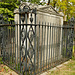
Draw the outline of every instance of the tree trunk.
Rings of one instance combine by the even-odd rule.
[[[56,7],[56,3],[58,2],[54,1],[53,7],[55,8]]]
[[[47,5],[51,4],[50,3],[50,0],[48,0],[48,4]]]

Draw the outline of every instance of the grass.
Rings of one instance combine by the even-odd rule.
[[[58,68],[55,70],[50,72],[48,75],[75,75],[75,60],[72,59],[69,63],[68,61],[68,64],[64,64],[62,67]]]

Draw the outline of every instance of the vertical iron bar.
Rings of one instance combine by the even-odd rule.
[[[48,68],[49,70],[49,66],[50,56],[50,24],[49,26],[49,40],[48,47],[49,45],[48,52]]]
[[[56,43],[57,45],[56,40],[57,40],[56,37],[57,33],[56,35],[56,26],[55,28],[55,33],[54,31],[55,35],[55,38],[54,36],[55,40],[55,67],[56,65],[56,49],[57,51],[56,47]]]
[[[57,45],[58,47],[57,42],[57,34],[58,36],[57,30],[58,28],[56,26],[56,58],[57,58],[58,54],[58,48]],[[57,62],[56,63],[57,65]],[[56,60],[57,60],[57,59],[56,59]]]
[[[12,53],[13,57],[13,61],[12,61],[14,64],[14,27],[12,27],[12,51],[13,55]]]
[[[66,39],[66,58],[67,56],[67,52],[68,48],[67,50],[68,38],[68,29],[65,30],[67,30]]]
[[[63,54],[64,42],[64,30],[62,25],[62,52],[61,50],[62,54],[62,61],[63,63],[63,58],[64,52]]]
[[[46,68],[47,70],[47,66],[48,62],[47,63],[48,59],[48,40],[49,36],[48,38],[49,33],[48,35],[49,31],[49,24],[48,22],[47,29],[47,44],[46,48],[47,46],[46,57]]]
[[[3,35],[2,39],[3,51],[3,60],[5,63],[5,46],[4,37],[5,39],[4,32],[4,26],[2,30]]]
[[[38,40],[37,45],[37,71],[39,67],[39,61],[38,63],[39,59],[39,54],[38,56],[39,52],[39,48],[38,50],[39,46],[38,48],[39,42],[39,37],[36,39]],[[38,70],[37,72],[39,72]]]
[[[10,29],[8,27],[9,33],[9,65],[11,61],[11,48],[10,37]],[[10,26],[9,25],[9,27],[10,27]]]
[[[4,50],[5,62],[7,62],[6,57],[6,40],[5,42],[6,37],[5,30],[5,26],[4,28]]]
[[[53,28],[53,34],[52,32],[53,36],[53,40],[52,38],[53,42],[53,47],[52,45],[53,49],[53,67],[54,65],[54,27]],[[53,25],[54,26],[54,23]]]
[[[13,28],[13,64],[14,62],[14,26]]]
[[[63,44],[63,26],[61,26],[61,37],[62,35],[61,40],[61,56],[62,56]]]
[[[63,28],[63,61],[65,57],[64,48],[65,50],[65,35],[66,31],[65,33],[65,28]]]
[[[52,39],[51,46],[51,66],[52,64],[51,68],[53,66],[52,62],[53,64],[53,28],[51,24],[51,34],[52,32],[51,37],[52,35],[51,41]]]
[[[34,45],[34,51],[35,49],[34,54],[34,75],[36,75],[36,71],[35,73],[36,69],[36,24],[35,26],[35,34]]]
[[[49,64],[50,66],[51,58],[51,22],[50,25],[50,33],[49,37],[50,35],[49,40]],[[50,67],[49,65],[48,68]]]
[[[60,52],[58,51],[60,49],[58,48],[59,39],[58,39],[58,29],[59,29],[58,27],[56,28],[57,29],[57,40],[56,40],[57,41],[57,64],[58,64],[58,52]],[[58,26],[58,25],[57,25]]]
[[[53,48],[53,26],[52,29],[52,67],[53,65],[54,54],[53,51],[54,53]]]
[[[12,57],[13,57],[12,52],[12,27],[11,25],[11,29],[10,36],[11,34],[10,40],[11,44],[11,65],[12,63],[13,58]],[[10,22],[10,24],[11,24],[11,23]]]
[[[45,32],[46,30],[45,37],[45,70],[46,68],[46,45],[47,39],[46,41],[47,37],[47,26],[45,21],[45,30],[46,28]]]
[[[43,64],[44,62],[43,61],[44,51],[43,48],[44,50],[43,46],[44,48],[43,43],[43,21],[42,24],[42,67],[43,69]]]
[[[42,37],[41,48],[41,61],[40,59],[41,63],[40,61],[41,65],[41,72],[42,70],[42,56],[43,50],[42,52],[43,48],[43,21],[42,24]]]
[[[55,57],[56,63],[57,66],[57,51],[58,53],[57,48],[58,50],[57,45],[57,27],[55,29],[55,37],[56,35],[55,39],[56,43],[55,44],[56,48],[55,46],[55,54],[56,56],[55,55],[56,59]],[[57,26],[57,24],[55,25]]]
[[[5,62],[5,56],[4,45],[4,26],[3,28],[3,41],[2,39],[3,43],[3,58]]]
[[[40,72],[41,70],[41,49],[40,50]],[[40,42],[41,42],[41,35],[40,36]],[[41,31],[41,27],[40,25],[40,29]],[[40,43],[40,47],[41,47],[41,43]],[[41,34],[41,32],[39,33]]]
[[[52,23],[51,25],[51,68],[52,66]]]
[[[8,63],[9,65],[10,57],[9,55],[10,55],[9,51],[10,53],[9,42],[9,29],[7,27],[8,31]]]
[[[35,32],[34,43],[34,51],[35,49],[34,56],[34,75],[36,75],[36,71],[35,73],[36,69],[36,7],[35,9],[35,14],[34,12],[35,16],[35,22],[34,20],[35,26]]]
[[[17,26],[16,28],[17,24],[15,27],[15,35],[14,33],[15,37],[15,70],[16,68],[16,46],[17,48],[16,43],[16,30]]]
[[[55,62],[55,26],[54,28],[54,64]],[[55,64],[54,65],[55,67]]]
[[[40,56],[39,52],[40,54],[40,21],[39,24],[39,37],[38,48],[38,71],[39,73],[39,69],[40,63],[39,65],[40,61],[39,58],[40,60],[39,54]]]
[[[43,59],[43,69],[44,71],[45,61],[45,45],[46,33],[46,24],[45,22],[45,26],[44,35],[44,48]]]
[[[59,29],[61,28],[58,28],[58,65],[60,63],[59,61],[59,57],[60,47],[59,49],[60,45],[60,34]]]
[[[25,72],[26,70],[25,75],[27,75],[27,45],[28,47],[27,40],[27,25],[26,26],[26,46],[25,53],[26,61],[25,70]],[[27,17],[27,13],[25,13],[25,23],[27,24]]]
[[[56,40],[56,49],[55,49],[56,50],[56,65],[57,65],[57,27],[56,27],[56,31],[55,31],[56,32],[56,35],[55,35],[56,36],[56,39],[55,40]],[[56,25],[57,26],[57,25]]]
[[[6,62],[7,62],[6,57],[7,59],[6,54],[6,40],[5,42],[6,38],[6,31],[5,30],[6,30],[4,26],[4,51],[5,61]]]
[[[20,74],[21,73],[21,11],[20,11],[20,7],[19,7],[19,25],[17,25],[17,31],[18,31],[18,27],[19,27]],[[17,33],[18,34],[18,32]],[[18,35],[17,36],[18,37]],[[18,38],[17,38],[18,39]],[[17,44],[18,44],[18,43]],[[18,48],[18,47],[17,47]]]
[[[16,66],[17,64],[17,71],[18,69],[18,30],[19,24],[17,27],[17,61]]]

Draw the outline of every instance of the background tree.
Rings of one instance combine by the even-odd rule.
[[[35,3],[39,4],[40,2],[40,0],[21,0],[19,1],[28,2]]]
[[[3,14],[4,19],[7,19],[5,18],[8,14],[8,21],[13,20],[14,20],[14,16],[13,12],[15,8],[18,8],[17,4],[13,3],[15,2],[8,3],[4,2],[0,2],[0,14]]]
[[[0,0],[2,2],[10,2],[8,3],[13,2],[17,2],[19,0]]]
[[[59,9],[59,11],[61,11],[65,14],[63,15],[67,15],[67,20],[71,18],[73,16],[75,16],[74,14],[75,12],[75,0],[61,0],[63,1],[58,0],[57,6]]]
[[[8,15],[8,21],[13,20],[14,20],[14,13],[13,15],[14,9],[19,7],[21,1],[25,2],[29,1],[27,2],[35,3],[39,4],[40,2],[40,0],[0,0],[0,14],[3,14],[4,19],[7,19],[4,17]]]
[[[50,3],[50,0],[48,0],[48,4],[47,5],[51,4]]]
[[[49,4],[53,6],[55,9],[56,7],[59,12],[63,12],[65,16],[66,14],[67,16],[67,20],[71,18],[73,16],[75,16],[75,0],[48,0],[47,5],[49,5]],[[40,5],[43,5],[47,3],[45,2],[40,3],[41,0],[2,0],[2,2],[0,2],[0,13],[4,11],[5,12],[9,11],[8,12],[8,13],[12,15],[13,13],[13,10],[20,5],[20,1],[22,1],[26,2],[27,1],[32,3],[36,3]],[[4,2],[6,3],[3,3]],[[11,17],[12,17],[12,16],[11,15]],[[10,13],[9,13],[9,12],[10,12]],[[11,13],[11,12],[12,12],[12,13]]]
[[[73,16],[75,16],[75,0],[54,0],[50,2],[50,6],[51,4],[55,9],[56,7],[59,12],[63,12],[65,16],[63,17],[67,16],[67,20],[71,18]]]

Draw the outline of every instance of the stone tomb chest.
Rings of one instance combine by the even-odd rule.
[[[32,59],[30,59],[33,62],[35,59],[36,65],[40,66],[40,65],[42,65],[42,64],[40,64],[40,62],[44,63],[44,65],[47,65],[45,64],[47,62],[50,63],[53,60],[53,62],[56,61],[56,59],[61,59],[62,55],[61,55],[61,41],[63,41],[61,39],[62,38],[62,29],[61,28],[53,28],[53,29],[52,28],[48,30],[48,27],[46,27],[46,29],[45,29],[45,26],[43,26],[43,25],[50,26],[51,25],[51,26],[62,26],[63,25],[63,16],[58,13],[51,5],[42,6],[42,5],[35,5],[35,4],[31,4],[31,3],[23,3],[20,5],[20,9],[23,10],[24,7],[26,6],[26,7],[29,7],[30,8],[30,10],[32,10],[36,8],[36,17],[35,14],[32,14],[33,21],[32,24],[37,24],[37,26],[36,26],[36,39],[35,40],[33,36],[34,36],[34,33],[29,31],[31,25],[30,18],[31,18],[31,13],[27,13],[27,16],[23,13],[21,14],[21,17],[23,16],[24,17],[24,21],[22,22],[22,21],[19,15],[19,9],[15,9],[14,12],[15,13],[15,17],[14,17],[15,18],[15,22],[16,24],[20,24],[20,25],[15,26],[15,31],[16,31],[16,40],[18,40],[16,41],[16,46],[18,46],[18,50],[17,47],[16,47],[16,57],[19,57],[20,56],[20,47],[22,47],[22,50],[21,50],[22,52],[21,52],[21,57],[25,56],[25,51],[27,50],[29,52],[29,56],[27,55],[28,60],[30,58],[28,58],[30,56]],[[27,44],[26,44],[26,40],[24,40],[24,42],[23,42],[23,39],[24,37],[20,39],[20,37],[22,33],[22,36],[25,36],[26,35],[26,32],[27,32],[28,35],[29,35],[29,38],[27,38]],[[20,30],[19,29],[20,29],[20,25],[21,25],[21,31],[23,31],[23,32],[21,32],[21,34],[20,34]],[[32,26],[33,30],[35,31],[35,26]],[[26,25],[25,24],[28,24],[28,26],[27,26],[27,31],[26,31]],[[30,41],[29,40],[31,40],[32,37],[32,41],[30,45]],[[35,54],[33,53],[33,50],[35,50]],[[42,25],[40,26],[40,30],[39,30],[39,25]],[[24,24],[24,26],[22,25],[21,24]],[[32,44],[33,48],[31,47]],[[34,40],[37,42],[34,42]],[[49,42],[49,40],[52,40]],[[30,61],[29,61],[29,64],[30,64]],[[42,27],[44,28],[42,29]],[[20,23],[22,23],[20,24]],[[24,29],[22,30],[22,29]],[[41,31],[39,32],[39,31]],[[17,55],[17,54],[19,54]],[[30,25],[29,24],[30,24]],[[26,46],[27,46],[27,47]]]

